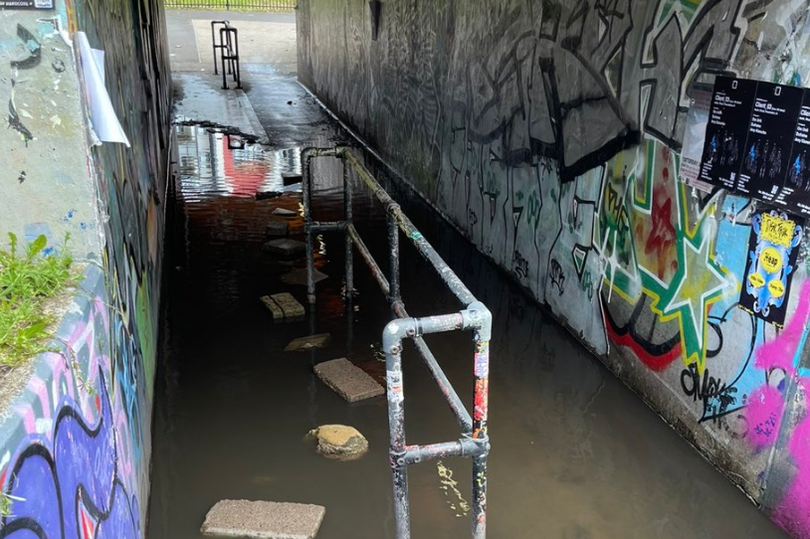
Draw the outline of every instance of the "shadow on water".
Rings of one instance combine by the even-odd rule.
[[[343,238],[338,233],[320,236],[316,265],[330,277],[318,285],[317,319],[276,325],[257,300],[261,295],[289,290],[303,304],[305,287],[284,285],[278,277],[303,265],[303,260],[278,261],[262,251],[268,221],[287,220],[292,238],[303,234],[298,193],[288,192],[268,200],[256,200],[255,193],[284,189],[280,174],[301,169],[297,149],[267,152],[258,147],[230,150],[224,136],[196,127],[179,128],[181,174],[177,181],[166,287],[165,358],[158,381],[153,447],[154,459],[149,539],[195,539],[206,512],[219,499],[230,498],[317,503],[328,508],[319,538],[392,538],[393,528],[385,398],[349,405],[312,376],[313,363],[345,356],[377,377],[385,375],[378,351],[381,330],[388,318],[387,303],[357,256],[355,260],[355,307],[347,318],[342,294]],[[406,212],[467,285],[494,312],[490,406],[489,537],[510,539],[546,537],[568,539],[635,538],[764,538],[784,536],[733,487],[574,340],[420,200],[376,171]],[[464,515],[470,491],[470,462],[452,459],[410,467],[413,538],[469,537],[469,518]],[[410,444],[456,439],[458,429],[436,386],[414,353],[405,347],[406,419]],[[402,242],[402,294],[412,315],[441,314],[459,308],[413,249]],[[320,458],[302,439],[309,429],[325,423],[344,423],[358,428],[369,440],[370,452],[358,461],[338,462]],[[427,339],[447,374],[469,407],[472,388],[472,359],[469,335],[459,334]],[[355,181],[354,221],[380,263],[386,261],[384,213]],[[325,159],[316,163],[315,217],[322,220],[338,219],[342,211],[341,173],[336,161]],[[316,352],[283,353],[288,341],[312,331],[332,333],[332,345]],[[279,207],[300,213],[286,219],[273,213]]]

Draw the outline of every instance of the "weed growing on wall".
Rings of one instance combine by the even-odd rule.
[[[13,503],[16,501],[26,501],[22,498],[18,497],[2,492],[0,492],[0,518],[8,518],[14,516],[12,511],[13,507]]]
[[[65,289],[75,277],[72,270],[72,258],[64,246],[59,253],[45,254],[47,239],[40,235],[21,252],[17,237],[9,232],[10,242],[7,249],[0,248],[0,367],[13,367],[37,354],[48,350],[48,326],[53,320],[43,310],[44,301],[57,295]],[[69,239],[66,235],[65,245]]]

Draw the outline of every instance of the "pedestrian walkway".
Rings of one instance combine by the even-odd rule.
[[[350,404],[318,378],[313,366],[343,357],[380,382],[385,374],[378,346],[389,308],[370,275],[356,268],[354,310],[343,310],[343,235],[320,235],[315,266],[327,277],[318,285],[317,318],[278,323],[258,298],[287,291],[305,305],[305,288],[281,277],[305,266],[302,258],[283,259],[263,250],[268,222],[284,221],[287,238],[303,238],[299,193],[288,191],[260,201],[255,194],[283,187],[283,174],[300,170],[299,150],[306,145],[327,146],[350,139],[288,75],[280,74],[275,66],[248,62],[244,74],[247,97],[271,145],[230,149],[223,134],[203,127],[178,126],[181,162],[168,256],[166,342],[156,397],[150,539],[196,539],[207,511],[221,498],[316,504],[326,508],[319,539],[393,538],[393,514],[385,398],[378,397]],[[761,512],[641,401],[418,198],[367,157],[366,163],[473,293],[491,308],[494,317],[490,381],[489,538],[658,539],[704,538],[767,539],[786,537]],[[413,537],[422,539],[469,537],[470,463],[460,459],[424,463],[410,469]],[[409,441],[420,444],[446,439],[458,430],[431,377],[407,347],[404,356]],[[455,305],[428,267],[408,246],[402,245],[402,292],[412,314],[417,316],[447,311]],[[355,426],[368,439],[368,454],[347,462],[325,459],[303,439],[310,430],[327,423]],[[385,260],[385,212],[355,183],[354,221],[377,259]],[[470,373],[467,335],[451,335],[428,340],[451,381],[462,393]],[[335,220],[342,211],[340,167],[324,163],[317,166],[314,212],[319,220]],[[325,333],[331,337],[322,347],[301,352],[283,351],[293,338]]]

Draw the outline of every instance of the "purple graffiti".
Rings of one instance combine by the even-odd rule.
[[[7,471],[0,475],[0,491],[15,497],[10,515],[0,519],[0,539],[105,539],[136,539],[140,536],[139,507],[136,497],[128,495],[118,475],[117,466],[117,450],[110,403],[103,372],[99,371],[99,393],[95,401],[99,414],[95,424],[84,419],[77,404],[68,397],[64,397],[53,425],[52,443],[40,435],[29,436],[21,444]]]

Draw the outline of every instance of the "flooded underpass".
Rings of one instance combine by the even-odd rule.
[[[344,356],[381,381],[385,375],[379,335],[389,317],[388,303],[356,255],[353,306],[347,311],[343,293],[344,241],[341,233],[318,236],[316,267],[329,277],[318,285],[317,308],[303,321],[276,324],[258,297],[287,290],[305,304],[305,286],[285,284],[280,277],[305,265],[304,257],[283,261],[263,250],[267,223],[285,221],[291,238],[303,239],[300,186],[284,186],[283,174],[300,171],[300,147],[264,149],[235,142],[212,129],[178,126],[180,174],[176,181],[164,297],[167,304],[163,357],[156,393],[153,478],[149,535],[150,539],[195,539],[208,509],[223,498],[323,504],[327,511],[318,538],[395,537],[385,397],[350,405],[315,377],[312,365]],[[744,496],[541,309],[408,189],[393,181],[367,155],[367,164],[437,250],[494,316],[491,351],[488,534],[494,538],[764,538],[784,536]],[[470,526],[471,463],[464,459],[446,459],[409,467],[413,538],[468,537]],[[404,353],[407,442],[429,443],[459,438],[458,427],[433,380],[411,347]],[[459,309],[429,265],[403,241],[401,278],[403,298],[412,316],[443,314]],[[330,423],[352,425],[367,437],[371,449],[361,460],[342,462],[324,459],[303,439],[311,428]],[[472,391],[472,356],[469,335],[451,334],[425,338],[468,408]],[[353,184],[355,224],[379,262],[386,260],[385,213],[356,179]],[[330,159],[315,160],[314,217],[332,221],[341,217],[343,198],[339,163]],[[332,342],[325,348],[306,352],[283,352],[289,340],[314,333],[330,333]],[[324,120],[309,143],[326,146],[348,138]],[[295,215],[279,216],[278,207]]]

